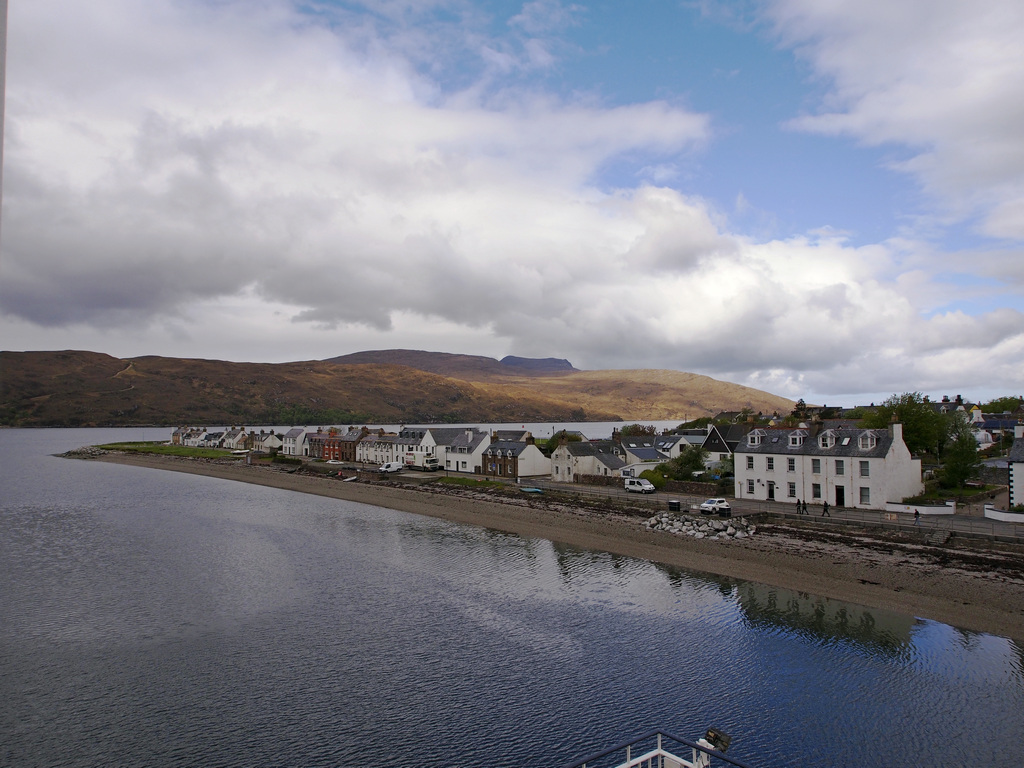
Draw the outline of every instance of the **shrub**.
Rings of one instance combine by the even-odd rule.
[[[646,470],[640,473],[639,478],[646,479],[649,481],[659,490],[663,488],[666,483],[666,479],[661,473],[651,470]]]

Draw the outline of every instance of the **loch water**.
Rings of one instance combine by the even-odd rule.
[[[57,458],[57,452],[116,439],[157,439],[169,430],[0,430],[0,766],[556,766],[654,727],[694,738],[712,724],[734,737],[729,754],[754,766],[1024,766],[1024,650],[1012,640],[784,590],[338,500],[171,472]]]

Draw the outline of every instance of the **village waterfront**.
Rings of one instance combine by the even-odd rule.
[[[1013,640],[733,579],[713,578],[637,560],[355,503],[210,478],[105,463],[64,460],[52,455],[88,444],[167,437],[156,430],[2,430],[0,436],[4,473],[0,536],[1,765],[555,765],[656,726],[693,737],[712,724],[734,736],[730,754],[756,766],[1024,764],[1024,652]]]

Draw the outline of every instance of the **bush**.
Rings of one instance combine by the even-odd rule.
[[[271,462],[292,465],[300,465],[304,463],[300,457],[286,456],[285,455],[275,454],[271,460],[273,461]]]
[[[652,470],[646,470],[640,473],[639,478],[646,479],[652,483],[656,489],[660,490],[666,485],[666,479],[662,474]]]

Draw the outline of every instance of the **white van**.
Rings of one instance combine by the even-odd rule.
[[[654,493],[656,489],[652,483],[646,479],[642,478],[626,478],[624,487],[627,492]]]
[[[378,468],[378,472],[386,474],[389,473],[399,473],[404,467],[403,462],[392,461],[394,462],[388,462],[382,465]]]

